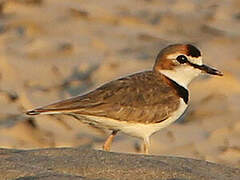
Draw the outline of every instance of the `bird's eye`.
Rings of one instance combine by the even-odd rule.
[[[179,55],[176,59],[180,64],[183,64],[187,62],[188,61],[187,57],[183,55]]]

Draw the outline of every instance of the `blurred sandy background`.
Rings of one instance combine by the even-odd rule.
[[[152,136],[152,154],[173,155],[207,160],[222,163],[236,167],[240,167],[240,32],[240,0],[223,1],[215,0],[167,0],[163,1],[155,0],[123,0],[119,1],[105,0],[6,0],[0,2],[0,148],[19,148],[24,149],[50,147],[73,147],[87,145],[93,148],[100,149],[109,132],[100,131],[80,123],[76,120],[66,116],[38,116],[33,119],[24,116],[23,112],[32,108],[83,93],[96,87],[109,80],[131,73],[151,68],[159,50],[171,43],[193,43],[202,50],[205,63],[213,66],[224,72],[224,77],[214,77],[202,76],[191,84],[191,102],[185,118]],[[137,153],[141,148],[141,141],[135,138],[121,134],[119,134],[114,141],[112,151]]]

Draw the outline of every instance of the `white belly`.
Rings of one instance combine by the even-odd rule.
[[[76,116],[80,119],[85,123],[91,124],[97,127],[113,130],[119,130],[126,134],[140,138],[144,138],[149,137],[154,133],[176,121],[184,112],[186,110],[187,106],[181,98],[180,100],[180,105],[177,111],[176,111],[167,119],[159,123],[146,124],[130,122],[114,120],[109,118],[92,116],[88,115],[78,115],[74,114],[74,116]]]

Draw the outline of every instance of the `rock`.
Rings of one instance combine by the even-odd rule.
[[[240,175],[240,169],[227,167],[222,165],[212,163],[205,161],[183,158],[177,157],[157,156],[149,155],[147,156],[139,154],[140,155],[107,152],[94,150],[85,147],[79,148],[55,148],[49,149],[27,150],[0,149],[0,179],[22,179],[26,180],[33,179],[100,179],[129,179],[133,180],[138,179],[166,179],[171,180],[175,179],[182,180],[190,179],[194,180],[217,179],[232,180],[239,179]]]

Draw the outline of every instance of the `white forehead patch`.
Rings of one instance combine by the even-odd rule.
[[[192,63],[194,64],[201,65],[203,64],[201,55],[200,57],[194,57],[188,56],[188,60]]]
[[[194,64],[200,65],[204,64],[202,62],[202,57],[201,56],[197,57],[188,56],[184,54],[178,53],[174,53],[176,54],[171,54],[167,56],[167,60],[168,59],[176,60],[177,57],[181,55],[183,55],[187,57],[188,61],[189,61]]]

